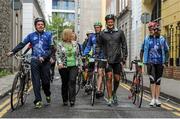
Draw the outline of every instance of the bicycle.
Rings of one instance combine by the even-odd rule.
[[[134,60],[131,62],[131,66],[130,68],[132,71],[132,67],[134,63],[135,65],[135,71],[131,85],[130,92],[131,92],[131,96],[129,96],[129,99],[132,99],[133,104],[137,105],[137,107],[141,108],[142,101],[143,95],[143,76],[142,71],[143,63],[139,61],[141,60]]]
[[[82,85],[82,81],[84,80],[83,71],[79,69],[78,74],[76,80],[76,94],[75,94],[76,96],[79,92]]]
[[[92,72],[92,76],[90,82],[91,87],[92,85],[91,96],[91,104],[93,107],[95,100],[95,96],[97,89],[97,85],[98,71],[98,61],[103,61],[107,62],[107,60],[105,59],[95,59],[95,61],[93,62],[95,62],[93,71]],[[104,77],[102,83],[103,91],[103,95],[105,92],[105,82]]]
[[[31,78],[30,63],[30,59],[31,59],[29,55],[28,55],[23,54],[19,56],[15,55],[16,59],[20,59],[20,63],[18,69],[19,69],[17,74],[16,74],[12,85],[11,94],[11,109],[13,110],[17,109],[20,105],[21,102],[21,105],[24,105],[27,98],[28,92],[31,86]]]
[[[83,67],[82,69],[78,69],[78,74],[76,78],[76,91],[75,95],[77,95],[79,92],[81,87],[82,89],[83,87],[83,81],[85,81],[85,78],[83,73],[84,73]],[[82,63],[83,61],[83,66],[86,67],[86,64],[87,60],[86,62],[87,58],[85,57],[81,57]]]

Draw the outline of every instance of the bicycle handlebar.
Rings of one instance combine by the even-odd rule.
[[[132,71],[132,65],[134,64],[138,66],[141,66],[141,68],[144,64],[140,61],[142,60],[135,60],[131,61],[130,71],[131,69]]]

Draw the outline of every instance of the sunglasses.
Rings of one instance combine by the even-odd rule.
[[[154,28],[154,31],[161,31],[161,29],[159,28]]]

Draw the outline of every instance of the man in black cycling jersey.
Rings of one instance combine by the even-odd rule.
[[[106,68],[107,82],[108,101],[108,106],[112,106],[111,105],[113,102],[117,104],[117,99],[116,92],[119,86],[120,77],[120,73],[122,69],[121,64],[119,63],[125,62],[128,54],[127,47],[127,45],[124,33],[122,30],[117,29],[114,25],[115,21],[115,16],[112,14],[110,14],[105,17],[107,27],[101,32],[98,39],[97,40],[97,49],[100,49],[98,51],[101,49],[103,49],[105,54],[105,58],[107,58],[108,62],[108,68]],[[114,88],[112,92],[112,76],[115,76],[114,77]],[[113,75],[112,75],[112,71],[115,74]]]

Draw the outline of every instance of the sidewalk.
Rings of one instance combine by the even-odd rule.
[[[161,93],[160,95],[176,102],[180,102],[180,94],[179,90],[180,88],[180,80],[171,79],[165,78],[163,77],[161,80]],[[149,78],[148,75],[143,75],[144,83],[143,82],[145,89],[150,90],[149,88],[150,84]],[[125,69],[127,78],[130,81],[132,81],[133,77],[133,71],[128,70],[130,69]]]
[[[13,82],[15,74],[11,75],[10,75],[0,78],[0,99],[7,95],[9,92],[10,94],[10,92]]]

